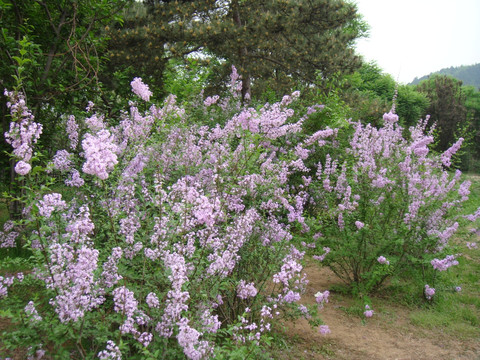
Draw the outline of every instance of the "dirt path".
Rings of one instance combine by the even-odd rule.
[[[305,320],[300,320],[288,325],[287,334],[289,339],[292,339],[291,347],[280,356],[285,359],[317,359],[362,360],[445,360],[480,360],[480,340],[460,340],[444,333],[439,329],[420,329],[412,325],[409,319],[410,311],[406,308],[400,307],[382,308],[381,312],[376,312],[373,317],[364,321],[356,315],[350,315],[342,309],[350,305],[347,300],[342,300],[340,295],[331,294],[330,301],[322,311],[321,316],[323,320],[331,328],[331,334],[322,335],[310,327]],[[310,266],[305,270],[309,276],[309,282],[305,298],[306,302],[314,303],[314,294],[318,291],[323,291],[329,288],[338,281],[328,268],[319,269],[315,266]]]

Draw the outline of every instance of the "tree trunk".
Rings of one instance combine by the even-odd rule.
[[[238,52],[240,63],[240,71],[242,78],[242,88],[241,92],[242,98],[242,103],[248,103],[250,99],[251,91],[251,78],[249,73],[245,66],[247,61],[248,51],[245,46],[240,46]],[[240,29],[242,25],[237,0],[233,4],[233,16],[234,22]]]

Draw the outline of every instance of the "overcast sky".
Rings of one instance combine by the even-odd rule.
[[[450,66],[472,65],[480,62],[480,0],[355,0],[359,9],[359,13],[363,15],[365,21],[370,25],[369,38],[358,41],[357,52],[365,57],[367,61],[374,60],[387,73],[391,74],[394,79],[402,83],[410,83],[413,79]]]

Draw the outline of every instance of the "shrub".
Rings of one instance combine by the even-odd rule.
[[[285,97],[282,102],[256,109],[239,107],[236,77],[233,81],[231,100],[206,99],[199,111],[208,120],[211,114],[230,113],[237,109],[236,115],[213,127],[204,126],[176,104],[174,96],[168,97],[162,107],[152,105],[142,112],[152,94],[146,85],[137,77],[132,83],[133,90],[143,102],[132,104],[114,127],[89,103],[84,121],[68,116],[65,135],[69,140],[69,148],[58,151],[49,163],[42,167],[32,147],[41,132],[19,94],[11,94],[12,127],[7,136],[14,148],[17,175],[25,182],[24,219],[16,225],[23,228],[23,242],[31,253],[32,272],[2,277],[3,316],[10,316],[17,329],[4,334],[3,341],[8,348],[26,347],[32,357],[46,353],[55,358],[89,358],[97,356],[101,359],[138,358],[206,358],[215,355],[221,357],[233,346],[254,351],[257,345],[268,341],[271,322],[291,308],[298,312],[297,304],[306,282],[301,263],[304,254],[292,244],[291,225],[301,220],[301,205],[288,191],[288,177],[295,165],[290,150],[279,146],[301,130],[302,119],[294,120],[294,112],[287,106],[297,95]],[[302,314],[309,317],[307,309],[302,306]]]
[[[452,174],[447,171],[451,157],[460,147],[462,139],[440,156],[430,156],[428,145],[434,141],[431,133],[424,133],[428,119],[411,128],[409,138],[404,138],[401,128],[398,124],[398,116],[391,112],[384,115],[384,125],[379,128],[352,122],[353,134],[346,131],[339,134],[339,139],[347,139],[347,147],[340,149],[330,146],[330,152],[325,151],[324,159],[317,164],[316,171],[317,181],[313,181],[310,190],[315,207],[311,221],[312,227],[318,230],[314,256],[332,269],[334,273],[360,293],[367,293],[375,290],[391,275],[419,274],[422,284],[433,279],[432,265],[436,264],[452,250],[448,241],[457,229],[460,221],[459,208],[468,197],[470,181],[461,182],[459,170]]]

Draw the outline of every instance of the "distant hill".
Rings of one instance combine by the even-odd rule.
[[[417,84],[433,75],[439,74],[442,75],[449,75],[463,82],[463,85],[471,85],[480,90],[480,63],[474,65],[464,66],[445,68],[438,71],[422,77],[418,78],[417,77],[409,84],[413,85],[417,85]]]

